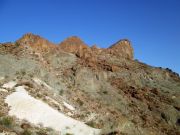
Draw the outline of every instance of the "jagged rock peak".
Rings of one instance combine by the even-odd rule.
[[[18,40],[15,42],[17,43],[24,46],[31,46],[33,49],[41,51],[48,51],[52,49],[56,48],[55,44],[52,43],[42,37],[41,36],[30,33],[26,33],[28,34],[25,34]]]
[[[98,45],[94,45],[90,48],[93,49],[100,49],[96,46]]]
[[[32,33],[27,33],[25,34],[18,40],[16,41],[19,42],[32,42],[32,43],[39,39],[43,38],[38,35],[36,35]]]
[[[80,50],[89,48],[88,45],[85,44],[79,37],[75,36],[70,36],[72,37],[69,37],[60,43],[59,46],[62,50],[69,52],[76,52]]]
[[[109,48],[113,48],[120,45],[131,45],[131,42],[127,39],[122,39],[120,40],[109,47]]]
[[[126,57],[126,58],[133,59],[134,57],[134,53],[131,43],[128,39],[124,39],[120,40],[114,44],[109,47],[110,50],[111,48],[114,52],[115,53],[119,54],[120,56],[120,54]]]
[[[75,36],[72,36],[65,39],[65,40],[60,43],[60,45],[80,45],[87,46],[79,37]]]

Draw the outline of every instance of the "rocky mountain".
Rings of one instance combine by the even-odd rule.
[[[0,46],[0,135],[92,135],[180,135],[180,78],[178,74],[167,68],[155,67],[145,64],[134,59],[134,52],[130,41],[126,39],[121,40],[112,45],[108,48],[99,48],[95,46],[90,47],[79,38],[75,36],[70,37],[58,44],[52,43],[40,36],[28,33],[15,42],[1,43]]]
[[[51,50],[55,48],[55,44],[52,43],[45,39],[44,39],[41,37],[37,35],[33,35],[32,33],[28,33],[24,35],[23,36],[23,37],[16,41],[16,43],[25,47],[29,47],[29,46],[36,51],[42,52],[46,51],[46,52]]]

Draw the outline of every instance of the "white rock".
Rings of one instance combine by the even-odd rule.
[[[70,110],[73,111],[76,109],[71,105],[69,104],[64,101],[63,102],[64,106]]]
[[[8,90],[1,88],[0,87],[0,92],[8,92]]]
[[[39,85],[43,85],[49,89],[51,90],[52,88],[47,84],[43,81],[38,78],[33,78],[34,82],[35,82]]]
[[[73,116],[73,113],[69,112],[66,114],[69,116]]]
[[[66,133],[70,133],[76,135],[96,135],[100,134],[101,129],[97,129],[90,127],[83,122],[81,122],[65,115],[64,114],[59,112],[51,107],[47,104],[40,100],[35,99],[34,97],[30,96],[24,88],[23,86],[18,86],[20,87],[16,87],[16,92],[14,92],[6,97],[5,101],[10,107],[9,115],[14,116],[22,120],[25,119],[31,123],[38,125],[40,122],[45,127],[50,127],[54,129],[55,130],[59,131],[61,135],[65,135]]]
[[[97,114],[95,113],[90,113],[86,119],[87,122],[90,121],[94,120],[97,116]]]
[[[8,89],[6,88],[12,89],[17,83],[15,81],[11,81],[7,83],[2,86],[2,88]]]
[[[5,79],[5,77],[0,77],[0,81]]]
[[[45,98],[51,102],[59,106],[59,103],[55,100],[47,96]]]

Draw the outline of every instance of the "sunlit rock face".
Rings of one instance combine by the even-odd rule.
[[[59,44],[59,48],[67,52],[73,53],[80,57],[87,58],[91,58],[98,57],[100,55],[108,55],[115,56],[119,58],[124,58],[133,60],[132,59],[134,58],[133,49],[129,40],[126,39],[120,40],[114,44],[110,46],[111,47],[105,49],[97,48],[95,45],[90,48],[89,46],[84,43],[81,39],[76,36],[72,36],[64,40],[64,41]]]
[[[77,52],[82,53],[83,49],[85,49],[89,48],[80,38],[76,36],[71,36],[73,37],[70,37],[66,39],[62,42],[61,42],[59,46],[62,50],[73,53],[79,53]]]
[[[28,34],[24,34],[20,39],[16,41],[17,42],[15,43],[23,46],[30,47],[35,51],[38,52],[36,51],[41,52],[50,51],[56,48],[55,44],[54,44],[43,38],[38,35],[35,35],[31,33],[26,33]]]
[[[134,57],[133,49],[129,40],[125,39],[123,40],[121,40],[109,47],[112,51],[113,54],[118,56],[123,57],[130,59],[133,59]]]

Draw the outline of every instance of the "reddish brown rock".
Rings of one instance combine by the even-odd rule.
[[[113,65],[112,65],[111,69],[112,67],[112,72],[115,72],[119,70],[119,68],[120,67]]]
[[[101,49],[99,48],[95,45],[94,44],[91,48],[87,45],[79,38],[75,36],[68,38],[62,42],[60,44],[59,48],[66,52],[74,53],[75,54],[79,57],[81,58],[96,57],[104,55],[105,57],[109,55],[119,57],[117,58],[122,58],[133,59],[133,49],[129,40],[126,39],[122,40],[119,41],[108,48],[106,49]]]
[[[59,44],[59,48],[63,50],[64,51],[77,54],[79,57],[82,57],[83,53],[84,50],[89,48],[81,39],[76,36],[71,36],[73,37],[70,37],[66,39],[62,42]]]
[[[57,49],[56,45],[41,37],[37,35],[35,35],[31,33],[28,33],[24,35],[23,34],[22,38],[21,38],[15,42],[20,45],[22,45],[27,47],[31,46],[30,47],[36,51],[41,52],[48,52],[55,49],[56,47]]]
[[[110,53],[112,53],[114,55],[121,56],[119,57],[124,57],[129,59],[133,59],[134,57],[133,49],[129,40],[125,39],[123,40],[121,40],[109,47],[110,51]]]

